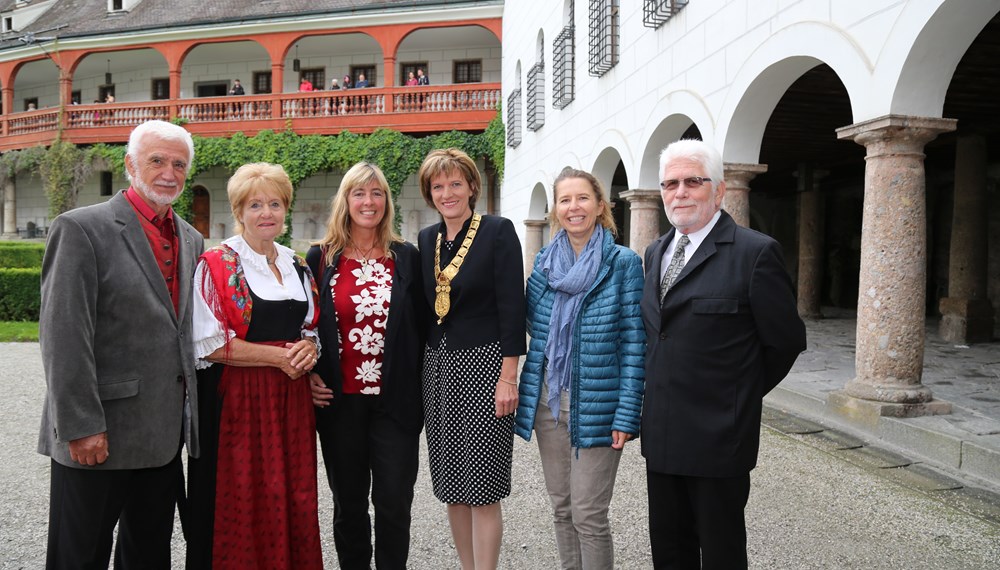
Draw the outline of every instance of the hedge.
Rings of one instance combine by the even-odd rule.
[[[41,268],[45,245],[41,243],[32,242],[0,241],[0,268]]]
[[[41,268],[0,268],[0,320],[9,321],[35,321],[39,320],[40,300],[40,286]]]

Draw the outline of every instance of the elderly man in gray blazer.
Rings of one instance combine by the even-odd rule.
[[[114,568],[169,568],[175,504],[184,491],[180,448],[185,441],[192,456],[198,456],[194,360],[190,338],[192,323],[192,278],[197,258],[203,250],[202,235],[172,211],[171,204],[181,192],[195,152],[189,132],[165,121],[148,121],[132,131],[124,164],[131,186],[102,204],[72,210],[53,219],[42,267],[40,337],[47,386],[38,451],[52,458],[47,568],[106,568],[109,564],[114,526],[119,525]]]

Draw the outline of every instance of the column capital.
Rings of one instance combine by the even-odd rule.
[[[791,173],[792,177],[797,180],[797,192],[808,192],[818,190],[819,181],[831,174],[830,170],[809,168],[807,173],[800,169]]]
[[[545,219],[525,219],[523,222],[527,228],[532,229],[542,229],[549,226],[549,220]]]
[[[653,204],[655,208],[662,206],[662,197],[659,190],[639,189],[632,189],[618,193],[619,197],[627,201],[632,208],[641,207],[645,207],[649,204]]]
[[[724,176],[726,184],[726,193],[723,198],[722,208],[731,215],[738,225],[745,227],[749,227],[750,208],[749,203],[750,181],[759,174],[766,172],[768,168],[766,164],[741,163],[724,163]]]
[[[767,164],[741,163],[724,163],[724,176],[727,188],[727,191],[743,189],[749,191],[749,182],[759,174],[766,173],[768,169]]]
[[[746,172],[751,173],[755,176],[759,174],[767,172],[768,168],[767,164],[753,163],[743,163],[725,162],[723,165],[725,171],[727,172],[731,171],[736,172]]]
[[[836,129],[838,139],[851,140],[869,148],[869,157],[878,154],[923,153],[923,146],[941,133],[956,130],[957,119],[898,115],[891,114]]]

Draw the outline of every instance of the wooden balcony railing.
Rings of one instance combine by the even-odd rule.
[[[50,143],[62,125],[64,139],[80,144],[99,142],[124,142],[133,127],[150,119],[183,119],[190,132],[206,136],[226,136],[239,131],[252,135],[264,129],[282,130],[289,125],[298,132],[314,134],[334,134],[346,129],[358,133],[370,132],[379,127],[393,128],[405,132],[438,132],[452,129],[483,130],[493,117],[501,95],[500,83],[414,87],[398,87],[219,97],[105,104],[73,105],[66,108],[61,125],[58,109],[53,108],[1,115],[0,151]]]

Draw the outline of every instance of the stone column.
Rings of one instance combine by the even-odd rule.
[[[797,306],[799,315],[804,318],[815,319],[823,318],[820,308],[823,276],[824,232],[823,196],[818,189],[819,178],[826,175],[827,171],[818,171],[806,165],[801,165],[797,174],[799,195]]]
[[[5,181],[3,191],[3,237],[9,238],[13,238],[17,237],[16,202],[16,190],[15,179],[11,177]]]
[[[630,226],[629,245],[632,250],[643,256],[647,247],[660,236],[659,217],[664,208],[661,195],[659,190],[634,189],[619,193],[620,197],[629,203],[630,215]]]
[[[749,228],[749,201],[750,181],[757,175],[767,171],[767,164],[725,163],[724,168],[724,175],[726,186],[726,193],[723,200],[722,208],[733,217],[737,224]]]
[[[926,212],[924,158],[923,146],[940,133],[955,130],[956,120],[889,115],[838,129],[838,138],[852,140],[867,147],[856,343],[856,377],[847,383],[844,390],[831,393],[827,403],[840,412],[877,421],[878,416],[906,417],[950,413],[951,404],[933,400],[931,391],[921,383],[925,340],[926,259]]]
[[[987,188],[987,140],[981,135],[958,136],[956,148],[953,209],[949,259],[948,296],[941,299],[939,307],[942,314],[939,331],[942,337],[950,342],[963,343],[988,342],[992,340],[993,324],[993,309],[988,297],[987,285],[988,203]]]
[[[524,260],[525,268],[524,277],[527,279],[533,268],[536,256],[542,248],[543,238],[543,232],[550,230],[549,220],[536,220],[526,219],[524,222],[526,228],[525,237],[525,251]]]

